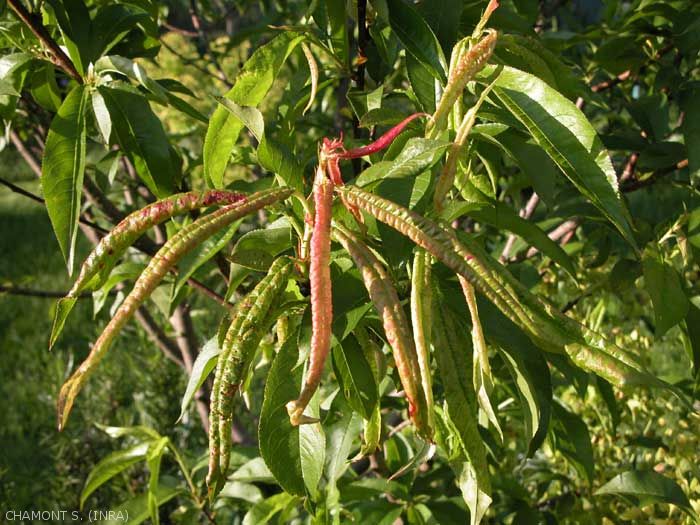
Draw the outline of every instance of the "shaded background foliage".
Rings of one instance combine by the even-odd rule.
[[[578,284],[545,257],[527,257],[527,243],[516,239],[509,256],[514,273],[571,314],[639,354],[658,375],[696,393],[700,343],[697,289],[699,134],[698,67],[700,11],[693,1],[503,1],[489,24],[506,34],[496,52],[497,60],[538,75],[583,109],[609,149],[644,251],[643,265],[615,232],[603,223],[544,156],[518,142],[509,156],[485,139],[487,128],[478,137],[479,175],[492,179],[491,196],[526,215],[560,242],[575,262]],[[69,427],[62,433],[55,432],[55,393],[109,318],[110,300],[93,320],[91,299],[81,300],[56,350],[45,352],[52,316],[50,301],[23,293],[66,290],[70,284],[44,207],[6,188],[0,193],[0,349],[0,392],[6,401],[0,415],[0,508],[5,509],[77,509],[85,479],[101,458],[128,446],[130,437],[114,440],[95,423],[118,427],[147,426],[168,437],[193,467],[208,446],[196,409],[191,406],[182,422],[174,425],[187,382],[186,370],[167,358],[138,325],[132,323],[102,367],[100,378],[87,386]],[[657,499],[663,503],[645,507],[592,493],[616,475],[627,470],[656,471],[675,481],[699,512],[700,474],[697,459],[699,419],[666,392],[617,392],[588,376],[563,366],[552,374],[555,399],[547,441],[531,458],[526,458],[527,442],[516,392],[508,380],[498,382],[493,400],[505,431],[503,446],[484,429],[492,469],[494,502],[487,519],[494,523],[579,523],[588,522],[679,523],[692,519],[666,504],[677,496],[670,488]],[[405,80],[412,58],[399,55],[400,41],[377,21],[370,1],[367,37],[357,33],[358,2],[328,2],[340,10],[349,41],[336,40],[333,57],[320,54],[321,86],[311,113],[300,116],[299,93],[308,93],[308,68],[301,53],[292,54],[260,108],[275,139],[294,152],[309,173],[320,137],[341,131],[361,143],[375,131],[360,120],[377,98],[367,94],[383,82],[386,95],[375,124],[406,110],[406,101],[391,95],[399,87],[413,91],[421,105],[430,100],[416,79]],[[151,78],[176,78],[196,95],[177,94],[195,109],[208,117],[217,105],[211,96],[224,94],[251,53],[276,34],[270,26],[295,25],[319,4],[220,0],[215,2],[133,3],[152,17],[123,39],[113,53],[138,59]],[[352,465],[338,482],[343,518],[368,523],[463,523],[468,513],[444,458],[437,457],[393,482],[385,478],[406,464],[420,447],[411,430],[399,424],[398,403],[386,398],[385,439],[380,453]],[[41,158],[46,132],[68,84],[67,76],[44,61],[42,66],[5,72],[0,107],[6,125],[2,179],[40,195],[39,182],[24,161]],[[251,386],[251,411],[240,410],[236,466],[253,461],[217,507],[217,523],[265,521],[250,509],[268,503],[270,518],[280,523],[304,519],[302,507],[280,494],[280,489],[255,460],[256,418],[262,403],[262,380],[270,361],[263,360]],[[172,106],[151,104],[176,152],[184,187],[203,187],[202,149],[206,124]],[[125,213],[146,202],[130,162],[106,155],[101,143],[88,141],[87,177]],[[456,40],[471,31],[486,3],[444,0],[416,3],[447,55]],[[89,508],[113,508],[145,492],[149,478],[145,462],[138,462],[104,484],[87,500]],[[177,314],[191,319],[192,342],[177,341],[175,348],[193,358],[218,327],[210,299],[186,289],[186,309]],[[163,521],[194,523],[208,520],[187,495],[183,477],[171,455],[163,461],[162,484],[182,491],[158,510]],[[243,133],[224,178],[235,188],[254,182],[264,174],[255,163],[255,139]],[[44,53],[6,6],[1,24],[4,55],[23,47],[37,55]],[[170,291],[162,289],[147,309],[170,340],[177,340],[183,324],[171,323]],[[502,253],[509,234],[485,221],[467,220],[462,226],[485,234],[494,255]],[[333,425],[327,436],[330,457],[344,428],[360,428],[337,401],[331,409]],[[219,261],[213,260],[195,272],[198,279],[222,293]],[[111,213],[87,198],[83,215],[106,228],[115,221]],[[79,232],[76,260],[83,260],[91,245]],[[495,376],[508,377],[502,358],[494,357]],[[494,106],[484,110],[484,121],[504,118]],[[356,61],[358,43],[365,46],[366,65]],[[534,188],[542,202],[527,215]],[[23,95],[10,95],[8,84]],[[106,182],[116,169],[114,185]]]

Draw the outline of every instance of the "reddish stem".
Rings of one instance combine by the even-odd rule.
[[[410,122],[420,117],[428,117],[429,115],[425,113],[416,113],[408,117],[385,133],[378,139],[372,143],[358,148],[340,152],[336,155],[338,159],[351,159],[358,158],[372,154],[382,150],[389,146]]]

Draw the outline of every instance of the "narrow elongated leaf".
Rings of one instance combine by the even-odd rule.
[[[693,372],[696,378],[700,375],[700,309],[693,303],[689,301],[689,307],[685,322],[685,329],[688,341],[687,343],[689,356],[693,366]]]
[[[172,163],[168,139],[161,123],[151,109],[145,97],[130,91],[102,86],[98,88],[111,117],[113,138],[130,157],[138,174],[151,192],[159,198],[164,198],[173,192],[175,185],[175,168]]]
[[[263,497],[262,492],[256,485],[249,483],[245,483],[237,481],[231,481],[226,483],[218,496],[222,497],[235,499],[239,499],[252,504],[262,501]]]
[[[226,98],[241,106],[258,106],[271,87],[282,65],[294,48],[303,40],[303,36],[291,31],[286,31],[255,51],[236,78],[233,88],[226,94]],[[234,145],[244,125],[242,121],[223,107],[217,106],[209,122],[203,150],[205,175],[215,187],[222,187],[225,170]]]
[[[110,72],[116,72],[136,81],[153,95],[155,99],[162,103],[167,103],[168,98],[166,90],[158,83],[149,77],[145,70],[137,63],[127,58],[117,55],[101,57],[95,64],[94,68],[96,73],[100,74]]]
[[[449,52],[458,39],[460,27],[462,10],[464,9],[464,2],[461,0],[434,0],[429,3],[423,3],[418,6],[419,11],[434,32],[445,52]]]
[[[377,385],[370,364],[367,360],[356,338],[351,335],[334,347],[332,352],[334,369],[343,395],[353,409],[367,419],[371,417],[378,400],[378,394]]]
[[[264,119],[262,113],[255,107],[239,105],[229,99],[222,97],[217,97],[217,101],[221,105],[242,122],[247,129],[255,136],[256,140],[261,141],[264,134]]]
[[[285,404],[297,397],[302,383],[302,367],[295,367],[298,357],[297,338],[295,333],[282,345],[273,362],[266,381],[264,399],[260,417],[259,432],[260,454],[278,482],[287,493],[302,496],[306,494],[307,490],[314,493],[324,465],[325,440],[320,423],[292,426]]]
[[[122,502],[111,509],[106,520],[99,522],[102,525],[120,525],[128,520],[128,524],[137,525],[149,519],[148,494],[142,494],[129,500]],[[173,485],[174,480],[169,480],[172,482],[167,484],[160,483],[155,494],[155,501],[159,506],[164,504],[183,492],[182,489]]]
[[[264,136],[258,145],[257,152],[258,162],[263,168],[276,174],[283,180],[285,184],[299,191],[303,191],[304,187],[304,168],[300,161],[284,146]]]
[[[689,304],[681,285],[680,278],[676,270],[662,259],[655,248],[646,248],[643,254],[642,263],[645,284],[651,298],[655,314],[656,325],[655,330],[657,337],[661,337],[671,328],[683,320],[688,312]]]
[[[360,174],[356,182],[357,186],[364,186],[374,181],[392,178],[412,178],[433,166],[438,161],[449,146],[450,142],[421,138],[411,138],[407,142],[400,154],[383,169],[369,169]],[[386,166],[383,161],[380,166]]]
[[[607,151],[593,128],[584,115],[574,104],[537,77],[525,72],[506,66],[496,81],[493,91],[501,102],[529,131],[541,147],[545,150],[582,194],[593,202],[608,219],[615,225],[622,235],[632,246],[636,247],[630,217],[619,195],[617,178]],[[487,67],[479,76],[486,78],[493,73],[493,67]]]
[[[127,436],[133,437],[141,441],[146,441],[157,440],[161,438],[161,435],[153,429],[149,427],[141,425],[124,427],[108,426],[95,423],[97,427],[111,438],[116,439]]]
[[[446,80],[445,61],[440,44],[430,27],[418,11],[410,4],[401,0],[387,0],[386,4],[389,9],[389,23],[392,29],[406,49],[411,54],[427,68],[434,77],[444,83]]]
[[[86,481],[80,497],[80,505],[81,509],[89,496],[98,488],[106,482],[130,466],[141,461],[145,460],[150,446],[150,442],[143,442],[131,448],[114,452],[102,459],[91,471]]]
[[[547,363],[541,353],[522,331],[509,320],[490,302],[479,296],[477,300],[481,319],[487,339],[495,343],[501,352],[513,378],[525,412],[525,424],[530,441],[528,455],[534,454],[546,437],[550,419],[550,408],[552,396],[552,389],[550,373]]]
[[[92,92],[91,100],[93,112],[98,128],[103,139],[106,144],[109,144],[112,130],[112,123],[111,118],[103,97],[98,90]]]
[[[334,54],[342,64],[348,65],[350,57],[349,50],[349,37],[347,27],[348,14],[346,11],[346,2],[343,0],[325,0],[325,9],[331,46]]]
[[[361,427],[362,420],[355,412],[346,410],[343,417],[338,421],[329,429],[326,455],[329,459],[326,465],[325,473],[327,479],[334,483],[343,475],[349,464],[348,457],[352,449],[353,443],[357,438]]]
[[[439,81],[433,77],[428,68],[411,54],[407,54],[406,59],[406,71],[412,89],[420,105],[424,111],[431,114],[435,111],[436,105],[436,82],[439,86]]]
[[[153,525],[160,525],[158,509],[158,500],[157,496],[158,492],[161,462],[169,441],[168,437],[164,437],[151,444],[146,459],[149,472],[148,495],[148,504],[149,512]]]
[[[687,496],[675,481],[656,472],[652,471],[631,470],[617,475],[595,492],[595,495],[617,495],[629,500],[635,505],[642,506],[654,503],[663,503],[675,505],[692,517],[696,518],[696,514],[691,506]]]
[[[552,428],[555,448],[561,452],[574,466],[582,477],[586,478],[588,482],[592,484],[594,473],[594,466],[593,451],[587,425],[579,416],[569,411],[558,402],[554,402],[552,406],[553,412]]]
[[[189,404],[197,391],[202,385],[216,365],[218,355],[222,352],[218,342],[218,337],[214,336],[203,347],[194,362],[186,390],[181,402],[181,409],[178,421],[181,420],[186,411]]]
[[[69,93],[52,122],[48,135],[42,163],[42,188],[49,216],[70,274],[73,268],[74,251],[76,242],[86,154],[86,123],[87,89],[80,84]]]
[[[274,478],[272,474],[261,457],[253,457],[253,458],[245,462],[230,475],[229,479],[236,481],[250,483],[258,482],[265,483],[274,483]]]
[[[99,8],[92,21],[91,44],[89,51],[94,62],[112,48],[140,23],[152,23],[150,15],[144,10],[133,4],[107,4]]]
[[[467,330],[461,329],[438,289],[436,289],[433,318],[433,334],[439,371],[445,393],[446,410],[436,412],[443,428],[437,434],[443,438],[442,448],[446,448],[451,460],[451,465],[457,476],[459,485],[470,512],[471,525],[479,524],[491,501],[491,485],[486,456],[486,449],[478,431],[477,416],[477,403],[471,376],[472,360],[472,350],[469,338],[459,336]],[[458,445],[450,444],[447,435],[458,435]]]
[[[91,20],[87,5],[81,0],[51,0],[48,4],[52,7],[62,35],[64,43],[71,60],[80,74],[85,74],[89,61],[89,56],[91,49]]]

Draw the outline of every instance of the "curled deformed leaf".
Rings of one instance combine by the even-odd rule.
[[[351,255],[360,272],[371,299],[382,320],[384,331],[393,353],[400,379],[409,403],[409,414],[419,433],[427,439],[431,439],[433,433],[428,412],[433,408],[428,406],[425,394],[422,389],[421,370],[410,327],[392,281],[375,255],[350,231],[336,227],[333,231],[333,235]]]
[[[463,277],[544,350],[556,353],[566,353],[580,367],[598,374],[617,386],[645,385],[669,388],[667,384],[647,372],[630,353],[614,345],[598,334],[561,313],[530,292],[511,274],[480,247],[476,242],[397,204],[355,187],[342,186],[335,189],[347,202],[369,213],[398,231],[429,252],[444,264]]]
[[[59,393],[57,407],[59,431],[64,428],[74,401],[82,386],[106,353],[115,338],[137,309],[151,294],[171,268],[187,253],[202,241],[241,217],[290,196],[293,190],[286,188],[277,188],[257,193],[221,208],[212,213],[202,217],[182,229],[170,239],[151,260],[135,284],[133,289],[120,306],[96,342],[87,358],[64,384]]]
[[[226,480],[226,474],[230,460],[232,415],[234,397],[244,383],[252,360],[263,336],[280,311],[274,308],[281,294],[284,290],[293,267],[292,261],[287,258],[279,258],[273,263],[268,273],[244,299],[237,304],[235,312],[224,338],[217,364],[210,405],[210,457],[207,481],[210,500],[221,490]]]
[[[318,78],[319,76],[318,65],[309,46],[305,43],[301,43],[301,47],[307,60],[309,68],[311,85],[311,90],[308,102],[303,111],[303,115],[312,107],[318,88]]]
[[[298,399],[289,403],[288,408],[290,419],[295,425],[305,422],[312,422],[305,418],[304,411],[320,383],[325,362],[330,351],[332,331],[333,313],[332,293],[330,269],[330,234],[334,183],[327,175],[323,166],[318,166],[314,183],[314,210],[313,227],[310,243],[310,254],[309,277],[311,292],[312,333],[309,368],[305,382]]]
[[[83,264],[76,280],[65,298],[58,300],[48,348],[53,346],[61,332],[66,320],[80,293],[86,290],[98,289],[106,280],[117,261],[132,244],[150,228],[175,216],[184,214],[195,209],[218,205],[221,206],[243,201],[246,197],[240,193],[218,190],[201,192],[197,191],[179,194],[160,200],[130,214],[118,224],[96,245]]]

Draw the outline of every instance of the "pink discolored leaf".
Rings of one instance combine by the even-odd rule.
[[[314,184],[314,193],[315,213],[310,248],[310,260],[309,275],[311,291],[312,332],[310,359],[307,377],[301,393],[298,399],[290,402],[287,406],[292,424],[297,425],[306,421],[303,413],[320,383],[326,359],[330,350],[331,338],[331,327],[333,318],[330,267],[330,233],[334,183],[326,175],[322,163],[317,169]]]

